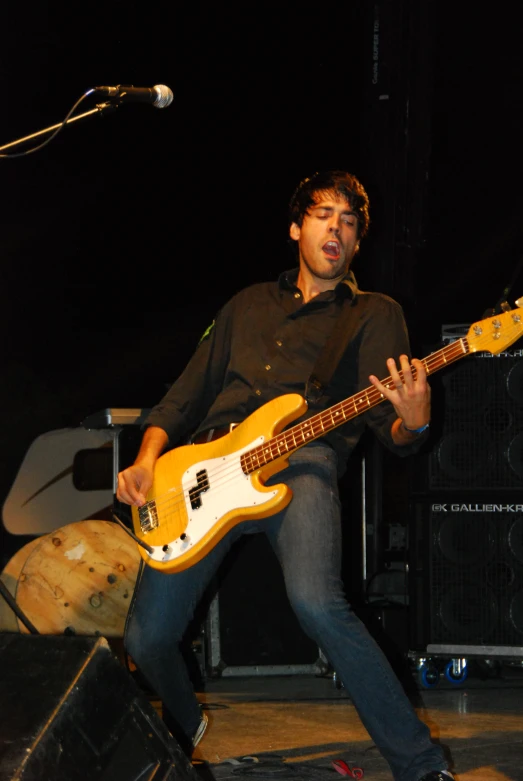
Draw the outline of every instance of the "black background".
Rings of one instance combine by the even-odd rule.
[[[109,0],[102,4],[25,3],[9,10],[2,26],[3,96],[0,147],[60,122],[85,92],[98,84],[168,85],[175,95],[172,105],[162,110],[135,103],[73,123],[37,152],[0,161],[2,187],[0,280],[2,295],[2,445],[0,493],[4,499],[27,449],[36,436],[51,429],[78,425],[86,416],[106,407],[150,407],[177,376],[218,309],[233,292],[253,282],[272,278],[293,263],[287,240],[287,203],[298,180],[323,167],[347,168],[362,178],[371,198],[371,231],[354,268],[361,284],[394,295],[406,309],[415,355],[439,339],[442,323],[472,323],[494,307],[508,286],[510,304],[523,293],[521,195],[522,52],[514,3],[497,3],[495,9],[449,2],[345,2],[307,8],[281,4],[137,3]],[[1,151],[18,154],[50,137],[48,133],[37,141]],[[76,115],[97,105],[92,95],[79,104]],[[377,82],[375,22],[380,19]]]

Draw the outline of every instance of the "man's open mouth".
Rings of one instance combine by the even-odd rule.
[[[334,258],[338,258],[340,255],[340,244],[336,241],[330,240],[324,244],[322,248],[325,253],[326,254]]]

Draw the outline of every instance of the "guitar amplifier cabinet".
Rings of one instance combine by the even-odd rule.
[[[514,493],[523,487],[523,339],[497,355],[482,351],[466,357],[453,366],[445,367],[443,372],[431,378],[433,411],[431,427],[430,449],[426,447],[422,456],[415,458],[413,487],[417,494],[440,495],[444,492],[469,492],[476,495],[478,491],[487,491],[498,494],[503,491]]]
[[[413,504],[409,555],[410,608],[412,620],[411,648],[422,650],[453,647],[503,648],[504,655],[521,657],[523,647],[523,505],[520,494],[508,495],[499,493],[473,500],[466,494],[417,499]]]
[[[219,570],[215,587],[212,591],[204,621],[205,655],[206,672],[209,677],[261,676],[306,674],[325,675],[329,672],[329,665],[323,652],[302,630],[289,604],[279,563],[265,535],[261,533],[244,536],[238,540]]]
[[[3,633],[0,637],[0,781],[145,781],[198,781],[199,775],[163,723],[152,704],[110,648],[105,638]]]

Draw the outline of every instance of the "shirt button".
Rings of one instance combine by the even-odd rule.
[[[271,365],[267,364],[265,367],[265,370],[268,371],[271,369]]]
[[[280,340],[276,340],[276,342],[277,346],[281,347],[282,345],[282,341]]]
[[[256,395],[259,396],[261,395],[261,391],[258,389],[256,389],[255,392]]]
[[[294,297],[294,298],[299,299],[301,296],[302,295],[298,292],[295,292]]]

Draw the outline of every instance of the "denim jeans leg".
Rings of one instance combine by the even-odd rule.
[[[174,719],[179,728],[179,734],[175,736],[188,747],[200,723],[201,710],[180,646],[197,606],[219,565],[237,535],[230,533],[215,546],[202,560],[185,570],[169,574],[145,565],[139,582],[136,586],[129,612],[125,632],[125,647],[136,665]]]
[[[271,478],[272,483],[283,481],[293,490],[293,500],[283,511],[265,521],[267,534],[282,565],[289,599],[303,629],[321,648],[338,674],[368,733],[389,764],[397,781],[417,781],[425,772],[448,767],[441,748],[432,742],[429,729],[419,717],[387,659],[363,623],[354,613],[346,598],[341,577],[342,540],[341,535],[341,513],[336,474],[336,458],[333,449],[315,442],[295,453],[287,470]]]

